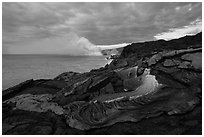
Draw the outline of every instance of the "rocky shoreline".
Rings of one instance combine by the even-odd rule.
[[[18,85],[3,91],[2,100],[2,129],[3,134],[133,134],[137,135],[174,134],[202,134],[202,33],[192,36],[186,36],[182,38],[166,41],[162,40],[131,44],[125,47],[119,57],[114,59],[110,64],[98,69],[92,70],[86,73],[66,72],[53,79],[28,80]]]

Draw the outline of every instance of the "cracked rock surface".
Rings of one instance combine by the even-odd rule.
[[[202,32],[194,36],[188,36],[178,39],[167,41],[162,40],[142,43],[134,43],[124,48],[119,58],[114,59],[111,64],[101,68],[84,73],[70,72],[66,72],[53,79],[42,80],[28,80],[18,85],[3,91],[2,114],[2,134],[83,134],[123,134],[148,135],[164,134],[168,135],[177,134],[202,134]]]

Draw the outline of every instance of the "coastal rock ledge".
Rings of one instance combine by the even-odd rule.
[[[163,40],[140,43],[134,43],[125,47],[119,57],[114,59],[110,64],[98,69],[94,69],[89,72],[84,73],[70,72],[65,72],[53,79],[49,79],[29,80],[3,91],[2,100],[2,134],[65,134],[115,134],[155,135],[162,134],[164,135],[193,134],[197,135],[202,134],[202,33],[198,33],[197,35],[184,37],[168,41]]]

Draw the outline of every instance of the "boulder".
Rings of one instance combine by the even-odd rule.
[[[124,79],[135,78],[133,77],[137,76],[137,72],[138,66],[134,66],[136,67],[127,68],[127,69],[118,70],[117,73],[121,79],[126,80]]]
[[[54,78],[54,80],[60,80],[67,81],[72,77],[81,73],[76,72],[71,72],[73,71],[69,72],[65,72],[61,74]]]
[[[191,61],[192,65],[195,69],[200,69],[201,71],[202,67],[202,54],[203,53],[199,52],[198,53],[186,54],[181,57],[182,59],[186,60]]]
[[[24,95],[15,96],[15,97],[5,101],[2,103],[11,104],[15,104],[15,107],[12,109],[17,109],[29,111],[42,112],[47,112],[48,110],[53,112],[54,113],[58,115],[62,115],[64,112],[63,108],[59,106],[55,103],[51,102],[48,101],[54,97],[50,94],[33,95],[31,94],[22,94]]]
[[[166,68],[167,67],[177,66],[179,64],[178,60],[177,62],[173,60],[169,59],[166,59],[163,64]]]

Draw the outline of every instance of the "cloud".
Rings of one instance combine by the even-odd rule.
[[[152,40],[157,36],[165,32],[174,31],[177,29],[184,28],[184,26],[193,27],[189,24],[197,19],[202,23],[202,3],[184,3],[186,2],[178,3],[175,2],[169,3],[156,2],[152,3],[143,2],[137,3],[66,3],[62,2],[56,3],[4,3],[2,5],[2,23],[3,45],[4,49],[9,49],[10,53],[20,52],[19,47],[32,47],[31,49],[37,49],[38,45],[42,45],[47,44],[42,51],[46,52],[55,53],[49,50],[49,46],[54,49],[60,47],[56,44],[67,46],[65,49],[75,50],[80,47],[84,49],[88,49],[93,52],[93,54],[97,53],[97,49],[93,45],[113,45],[123,43],[128,43]],[[79,36],[74,44],[65,44],[74,42],[70,39],[66,37],[72,34]],[[81,42],[89,43],[87,48],[79,42]],[[88,54],[85,50],[83,54]],[[60,51],[56,51],[57,55]],[[68,50],[65,54],[69,54]],[[65,50],[60,52],[65,53]]]
[[[182,37],[188,35],[194,35],[202,31],[202,23],[200,19],[198,19],[190,23],[190,25],[179,28],[175,28],[169,29],[169,31],[158,34],[155,36],[153,36],[157,39],[160,39],[169,40]]]

